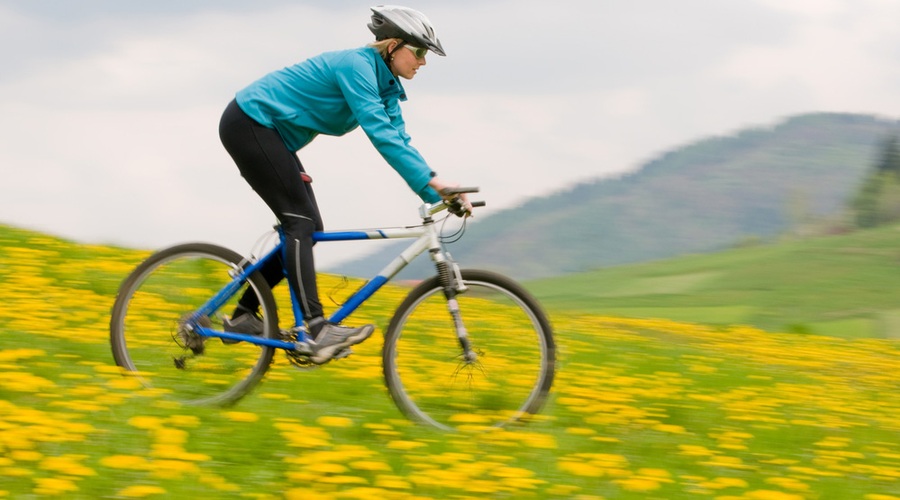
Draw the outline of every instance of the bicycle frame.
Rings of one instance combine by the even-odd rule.
[[[346,300],[344,304],[329,317],[329,321],[338,323],[344,320],[417,257],[426,251],[430,251],[435,262],[446,260],[441,249],[439,231],[430,215],[446,209],[444,202],[433,205],[423,205],[420,210],[424,225],[404,228],[389,228],[365,230],[322,231],[313,233],[313,242],[322,242],[397,239],[416,239],[410,245],[376,275]],[[297,344],[280,340],[262,338],[251,335],[220,331],[200,325],[199,318],[211,315],[220,308],[239,291],[253,273],[259,270],[271,259],[284,252],[284,232],[278,227],[279,243],[262,257],[242,269],[234,271],[233,280],[193,314],[194,320],[190,322],[194,331],[203,337],[214,337],[235,340],[287,350],[297,350]],[[302,309],[292,287],[290,293],[294,319],[294,329],[299,344],[309,340],[305,330],[301,328],[304,319]]]

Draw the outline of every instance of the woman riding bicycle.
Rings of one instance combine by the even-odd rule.
[[[319,134],[339,136],[361,127],[377,150],[423,201],[431,203],[441,201],[438,191],[451,185],[440,180],[410,142],[398,103],[408,99],[398,77],[410,80],[425,63],[428,50],[442,56],[446,55],[429,20],[417,10],[396,6],[374,6],[369,28],[377,40],[366,47],[325,53],[265,76],[238,92],[222,115],[219,131],[222,143],[237,165],[241,174],[279,219],[285,235],[284,263],[273,259],[262,271],[271,287],[284,277],[283,269],[287,269],[287,279],[300,304],[312,342],[310,360],[321,365],[343,350],[368,338],[374,330],[373,324],[352,328],[333,324],[325,320],[317,289],[312,234],[323,227],[311,182],[296,154]],[[254,293],[246,293],[226,326],[227,331],[254,334],[262,334],[263,324],[256,314],[259,305]]]

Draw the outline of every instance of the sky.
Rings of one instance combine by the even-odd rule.
[[[810,112],[853,112],[900,119],[900,0],[555,0],[423,0],[406,3],[429,16],[448,56],[431,55],[414,80],[404,83],[409,97],[402,110],[414,145],[443,179],[482,187],[483,217],[580,183],[629,171],[667,151],[708,136],[729,134],[747,126],[768,127],[791,115]],[[151,2],[111,0],[0,0],[0,223],[42,231],[81,242],[154,249],[187,241],[210,241],[247,254],[276,220],[241,177],[219,141],[217,129],[221,112],[237,91],[265,74],[329,50],[362,46],[372,40],[367,27],[372,3],[353,0],[286,1],[158,0]],[[419,201],[358,130],[339,138],[321,136],[298,154],[312,178],[327,230],[416,224]],[[321,267],[355,256],[372,248],[366,243],[318,245],[315,256]]]

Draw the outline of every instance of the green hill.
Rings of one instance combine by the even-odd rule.
[[[879,142],[899,129],[897,122],[864,115],[832,114],[810,114],[793,117],[771,127],[746,129],[729,136],[707,138],[666,153],[624,176],[579,184],[566,191],[529,201],[520,206],[481,217],[471,225],[465,238],[452,247],[454,255],[468,267],[483,267],[501,270],[519,278],[540,278],[693,253],[718,251],[750,238],[765,240],[840,211],[876,158]],[[370,263],[387,261],[386,254],[399,252],[390,247],[373,259],[364,259],[337,267],[334,271],[357,276],[372,276],[377,270]],[[405,276],[420,275],[427,262],[421,262]],[[553,165],[548,165],[544,175],[552,175]]]
[[[747,324],[771,331],[788,331],[850,337],[879,337],[900,338],[900,242],[900,225],[849,234],[786,242],[750,248],[734,249],[714,254],[687,256],[660,261],[602,269],[575,275],[529,282],[530,287],[548,308],[555,310],[572,310],[615,316],[665,318],[709,324]]]

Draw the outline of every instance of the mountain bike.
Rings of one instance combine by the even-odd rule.
[[[491,271],[461,269],[446,249],[447,239],[457,240],[465,230],[466,215],[460,194],[477,192],[478,188],[455,188],[443,193],[445,201],[420,206],[421,225],[380,229],[316,232],[312,237],[317,242],[399,239],[414,239],[407,248],[356,291],[327,319],[339,324],[421,254],[428,252],[435,266],[435,274],[413,287],[394,313],[385,331],[382,358],[384,381],[392,399],[404,415],[415,421],[450,431],[462,425],[503,426],[539,412],[548,395],[555,375],[555,344],[550,322],[536,299],[514,280]],[[310,367],[308,335],[297,296],[290,290],[294,321],[290,328],[280,329],[275,297],[259,269],[284,250],[284,233],[277,225],[278,243],[260,257],[245,258],[230,249],[207,243],[187,243],[160,250],[141,263],[122,283],[113,306],[110,325],[111,350],[118,366],[145,386],[187,404],[232,405],[254,388],[269,368],[276,350],[283,350],[292,364],[302,367]],[[258,336],[224,331],[223,323],[247,289],[257,297],[265,330]],[[455,215],[463,218],[462,226],[449,236],[443,234],[446,221]]]

